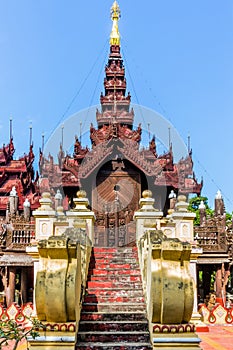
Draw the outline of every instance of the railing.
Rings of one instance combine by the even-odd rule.
[[[12,235],[12,243],[15,244],[21,244],[28,245],[31,241],[31,240],[35,238],[35,234],[34,231],[29,230],[25,229],[27,230],[13,230]]]
[[[33,240],[35,237],[35,224],[29,223],[13,223],[12,225],[12,229],[10,232],[10,241],[6,242],[9,243],[6,245],[13,245],[13,247],[16,246],[25,247],[30,244],[31,240]]]
[[[200,232],[196,231],[196,235],[194,239],[195,239],[200,247],[201,249],[202,247],[203,251],[215,251],[226,250],[227,248],[226,244],[223,242],[222,242],[220,233],[216,232]]]

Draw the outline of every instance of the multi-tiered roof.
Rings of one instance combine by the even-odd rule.
[[[43,171],[43,177],[51,179],[49,186],[56,187],[63,186],[65,194],[69,187],[69,194],[72,187],[76,189],[82,186],[85,181],[105,162],[117,156],[128,161],[136,167],[139,171],[149,177],[155,188],[162,187],[167,187],[169,192],[172,188],[177,193],[187,194],[192,193],[200,194],[202,187],[202,183],[198,183],[194,176],[192,156],[190,151],[185,159],[182,158],[178,163],[174,163],[172,145],[167,153],[162,155],[157,155],[155,137],[151,139],[147,149],[140,149],[140,145],[142,129],[140,124],[136,129],[133,128],[134,116],[134,111],[130,106],[131,98],[130,93],[126,93],[126,85],[125,70],[121,54],[120,37],[118,23],[120,16],[120,8],[115,0],[111,10],[111,16],[113,23],[112,30],[110,36],[110,50],[108,62],[105,68],[104,91],[100,96],[101,110],[97,110],[96,117],[97,129],[91,123],[90,132],[90,136],[92,147],[90,150],[83,148],[78,139],[76,137],[75,150],[73,157],[69,156],[64,157],[63,150],[60,151],[59,164],[55,165],[53,159],[49,161],[44,162]],[[60,178],[60,183],[56,182],[56,178]],[[55,178],[52,173],[53,170],[56,174]]]

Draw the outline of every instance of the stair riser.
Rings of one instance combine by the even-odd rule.
[[[142,288],[142,284],[138,282],[126,282],[124,283],[115,281],[115,282],[108,281],[104,282],[98,281],[88,281],[87,284],[87,288],[96,289],[101,288],[101,289],[105,288],[112,289],[118,288],[116,289],[130,289],[134,288],[136,289],[140,289]]]
[[[120,275],[136,275],[134,276],[140,275],[140,270],[138,269],[132,270],[134,269],[126,269],[122,270],[116,269],[100,269],[92,268],[94,269],[89,269],[89,275],[92,276],[90,275],[102,276],[115,275],[119,276]]]
[[[106,254],[113,253],[121,254],[124,253],[130,253],[134,252],[137,253],[137,247],[127,248],[117,248],[101,247],[95,247],[94,246],[93,251],[95,254],[102,253],[108,253]]]
[[[108,321],[113,321],[111,322],[120,321],[141,321],[145,320],[145,313],[121,313],[123,314],[117,313],[95,313],[97,312],[90,313],[86,313],[83,311],[82,310],[81,317],[81,321],[103,321],[101,322]]]
[[[96,260],[106,259],[110,260],[114,259],[121,260],[129,259],[138,260],[138,258],[137,254],[133,253],[117,254],[118,253],[108,254],[107,253],[97,254],[96,253],[93,255],[93,259]]]
[[[140,311],[138,312],[145,311],[146,308],[144,304],[134,304],[130,305],[124,304],[116,305],[118,304],[95,304],[93,305],[84,303],[83,306],[83,311],[90,312],[105,312],[109,313],[114,312],[135,312]]]
[[[144,297],[128,297],[117,296],[113,297],[109,296],[103,296],[99,295],[98,297],[95,295],[91,296],[87,296],[84,298],[84,302],[87,303],[112,303],[117,302],[121,303],[125,302],[132,303],[144,303]]]
[[[93,281],[108,281],[112,282],[112,281],[129,282],[141,282],[141,276],[127,276],[119,275],[121,276],[113,275],[109,275],[105,276],[89,276],[88,280]]]
[[[140,343],[140,342],[144,343],[150,341],[150,338],[148,334],[143,334],[141,335],[137,333],[133,334],[129,334],[127,331],[125,334],[118,334],[115,332],[107,334],[97,334],[93,333],[89,334],[88,333],[80,334],[80,332],[77,336],[77,341],[80,342],[102,342],[100,343],[112,342],[116,343],[121,342],[135,342]]]
[[[79,331],[84,332],[96,332],[94,331],[101,332],[107,332],[105,331],[112,332],[124,332],[122,331],[127,332],[132,331],[132,330],[141,332],[143,331],[148,332],[148,327],[147,323],[130,324],[130,322],[120,323],[90,323],[80,322],[79,329]]]
[[[103,289],[93,289],[89,288],[88,290],[88,294],[85,295],[87,296],[91,296],[96,297],[100,296],[105,297],[143,297],[143,293],[142,290],[129,289],[127,290],[117,289],[119,290],[109,289],[111,290]]]
[[[132,269],[134,270],[139,268],[138,264],[136,263],[130,263],[132,264],[121,262],[123,263],[112,263],[109,259],[108,261],[99,263],[98,264],[94,262],[90,262],[89,268],[92,269],[98,268],[98,270],[111,269],[119,269],[117,270],[126,269]]]
[[[139,266],[136,259],[132,260],[132,259],[125,260],[125,259],[102,259],[99,261],[91,261],[89,267],[99,268],[101,266],[107,266],[111,264],[112,264],[113,268],[116,266],[116,268],[122,268],[122,265],[127,267],[127,264],[131,269],[134,265],[139,271]]]

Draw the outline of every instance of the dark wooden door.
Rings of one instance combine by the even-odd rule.
[[[141,175],[129,162],[125,161],[118,162],[112,161],[104,165],[99,171],[97,175],[95,184],[93,184],[92,197],[92,208],[95,212],[96,216],[95,235],[95,244],[99,246],[123,246],[131,244],[135,241],[135,224],[133,220],[134,211],[137,210],[141,192]]]

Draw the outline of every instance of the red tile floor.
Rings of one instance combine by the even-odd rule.
[[[197,332],[197,333],[199,337],[202,341],[200,345],[203,350],[233,350],[233,325],[219,326],[214,325],[212,326],[213,325],[209,326],[209,332]]]

